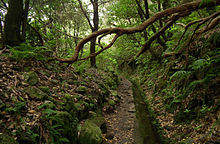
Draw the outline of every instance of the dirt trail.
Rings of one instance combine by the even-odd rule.
[[[115,113],[105,114],[105,118],[107,123],[107,131],[105,144],[137,144],[134,139],[135,136],[137,135],[135,130],[136,128],[136,124],[135,107],[132,92],[132,85],[127,79],[123,79],[120,84],[118,88],[118,95],[120,96],[121,100],[120,104],[117,106],[114,112]]]

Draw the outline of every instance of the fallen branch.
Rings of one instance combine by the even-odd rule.
[[[75,52],[73,56],[70,58],[65,59],[57,58],[60,62],[71,63],[72,63],[78,60],[80,50],[82,49],[84,45],[93,39],[104,35],[104,36],[112,34],[116,34],[112,41],[111,42],[108,46],[95,53],[91,54],[88,56],[84,58],[80,59],[81,60],[85,60],[91,57],[97,56],[99,54],[105,50],[111,47],[118,38],[119,37],[125,34],[131,34],[141,32],[143,31],[149,26],[155,22],[163,17],[167,17],[172,15],[175,14],[180,14],[193,11],[207,7],[212,7],[218,5],[220,5],[220,1],[218,0],[212,0],[211,2],[201,5],[200,6],[201,0],[199,0],[199,1],[187,3],[176,7],[167,9],[163,11],[157,13],[153,16],[138,26],[129,28],[108,28],[104,29],[94,32],[83,39],[79,42],[75,48]],[[153,40],[166,30],[166,24],[160,31],[162,32],[158,32],[156,36],[153,36],[152,40]],[[143,47],[142,50],[145,51],[146,48]],[[178,16],[182,17],[185,15],[180,15]],[[139,55],[143,53],[143,52],[138,52],[141,53],[137,55]],[[149,42],[147,43],[151,43],[153,42]],[[146,46],[147,42],[145,45]]]

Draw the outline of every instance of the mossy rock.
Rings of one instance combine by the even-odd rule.
[[[15,141],[15,139],[5,134],[0,134],[0,144],[17,144],[19,143]]]
[[[30,86],[26,88],[25,91],[28,95],[29,93],[29,95],[31,98],[39,100],[43,100],[47,98],[48,96],[48,95],[36,87],[32,86]]]
[[[80,144],[101,144],[103,140],[101,129],[94,123],[89,120],[86,120],[84,124],[83,124],[80,132],[79,141]]]
[[[37,84],[39,81],[39,79],[37,73],[36,73],[32,71],[25,73],[24,76],[25,82],[32,86]]]
[[[105,120],[103,116],[99,115],[95,114],[97,115],[92,116],[88,121],[89,121],[95,124],[100,128],[103,133],[106,133],[107,131],[106,121]]]

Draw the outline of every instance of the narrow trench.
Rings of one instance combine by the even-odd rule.
[[[137,118],[136,127],[135,140],[135,144],[161,144],[160,138],[158,134],[157,135],[156,130],[152,123],[153,120],[152,119],[150,116],[148,108],[146,105],[145,101],[144,103],[144,98],[143,96],[144,94],[140,87],[134,82],[132,82],[132,87],[134,100],[136,112],[136,120]]]
[[[114,113],[106,114],[105,113],[105,117],[107,124],[107,134],[105,134],[106,140],[102,143],[107,144],[161,144],[159,140],[159,138],[156,134],[151,123],[152,122],[147,110],[147,108],[143,100],[142,94],[143,94],[140,89],[134,81],[133,84],[129,81],[127,79],[123,78],[118,88],[118,94],[121,100],[119,105],[117,105],[115,110]]]

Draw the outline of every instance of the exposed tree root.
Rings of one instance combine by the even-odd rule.
[[[220,5],[220,1],[218,0],[211,0],[211,2],[200,5],[201,4],[201,0],[197,0],[199,1],[187,3],[176,7],[167,9],[163,11],[157,13],[152,17],[147,20],[141,24],[135,27],[127,28],[108,28],[104,29],[94,32],[83,39],[81,40],[75,48],[75,52],[73,56],[70,58],[64,59],[60,58],[56,58],[61,62],[69,63],[73,63],[79,60],[87,60],[88,58],[96,56],[105,50],[106,50],[112,46],[119,37],[125,34],[132,34],[144,31],[146,28],[155,22],[163,17],[167,17],[172,15],[175,14],[167,25],[160,29],[160,31],[158,32],[153,36],[148,41],[143,47],[137,56],[141,55],[150,45],[148,47],[148,44],[150,44],[158,37],[165,32],[166,29],[169,28],[170,24],[176,21],[177,19],[185,16],[191,12],[200,9],[207,7],[212,7],[218,5]],[[93,39],[101,36],[101,39],[107,35],[112,35],[110,34],[115,34],[114,38],[112,40],[109,44],[109,45],[103,48],[97,52],[90,55],[84,58],[78,59],[80,50],[82,49],[84,45]],[[179,18],[175,18],[173,17],[178,17]],[[173,18],[175,19],[176,20],[172,20]],[[212,25],[210,24],[209,28]]]

